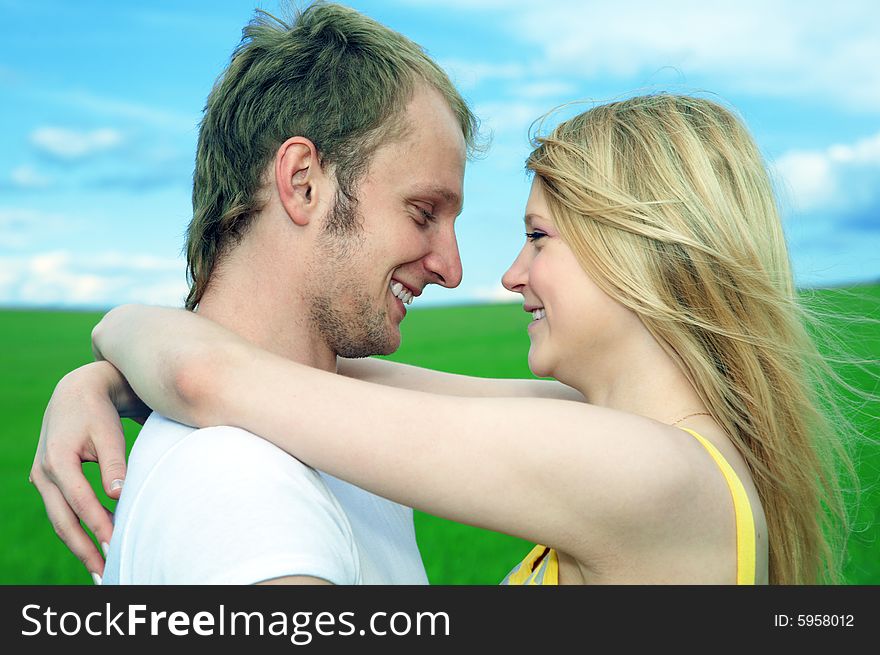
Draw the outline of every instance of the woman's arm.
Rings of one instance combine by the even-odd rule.
[[[225,424],[242,427],[269,440],[313,466],[396,501],[454,520],[554,545],[572,553],[589,553],[593,544],[609,541],[612,532],[639,520],[656,520],[656,507],[681,498],[682,481],[691,479],[668,430],[647,419],[580,403],[544,399],[462,398],[386,387],[312,369],[258,349],[213,322],[183,311],[127,306],[112,311],[94,333],[98,350],[120,369],[140,397],[167,416],[198,426]]]
[[[338,372],[347,377],[369,382],[406,389],[446,395],[472,397],[517,397],[548,398],[584,402],[583,396],[574,389],[554,380],[488,378],[448,373],[376,358],[352,359],[338,358]]]

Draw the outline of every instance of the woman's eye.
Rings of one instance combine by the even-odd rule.
[[[538,231],[528,232],[524,234],[529,242],[534,242],[546,236],[546,234]]]

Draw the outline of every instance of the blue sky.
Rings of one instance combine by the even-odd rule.
[[[531,121],[555,106],[571,100],[604,101],[644,92],[668,91],[708,93],[739,109],[774,171],[798,284],[816,286],[880,279],[880,7],[875,2],[651,2],[634,0],[535,3],[516,0],[383,0],[346,3],[418,41],[450,74],[493,136],[489,155],[469,165],[465,181],[465,208],[458,225],[465,279],[458,290],[427,290],[420,304],[517,299],[502,289],[498,280],[522,244],[522,213],[529,186],[523,167]],[[0,306],[104,307],[130,301],[177,305],[186,293],[185,268],[180,251],[190,212],[190,187],[198,119],[213,82],[225,65],[256,5],[277,14],[279,1],[128,2],[0,0]]]

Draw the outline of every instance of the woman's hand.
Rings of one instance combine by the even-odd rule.
[[[79,521],[103,544],[108,544],[113,530],[112,515],[101,503],[83,474],[82,462],[98,461],[101,473],[103,488],[109,497],[118,499],[126,473],[125,451],[126,447],[120,416],[143,417],[150,412],[133,393],[121,374],[109,362],[95,362],[72,371],[58,382],[44,414],[39,441],[30,477],[43,498],[47,513],[56,533],[92,574],[103,575],[104,559]]]

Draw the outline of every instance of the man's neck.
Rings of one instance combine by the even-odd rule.
[[[310,322],[308,308],[296,290],[288,291],[288,298],[280,298],[254,277],[251,271],[234,272],[226,271],[230,274],[214,280],[200,301],[197,313],[216,322],[257,346],[278,355],[302,364],[336,373],[336,355],[316,333]],[[228,279],[235,279],[235,284],[227,284]]]
[[[327,344],[313,324],[310,314],[310,299],[303,295],[305,279],[310,270],[309,260],[313,246],[304,228],[295,226],[284,212],[270,202],[260,216],[254,217],[243,239],[225,254],[215,266],[208,286],[199,302],[198,313],[216,322],[263,349],[302,364],[336,373],[336,354]]]

